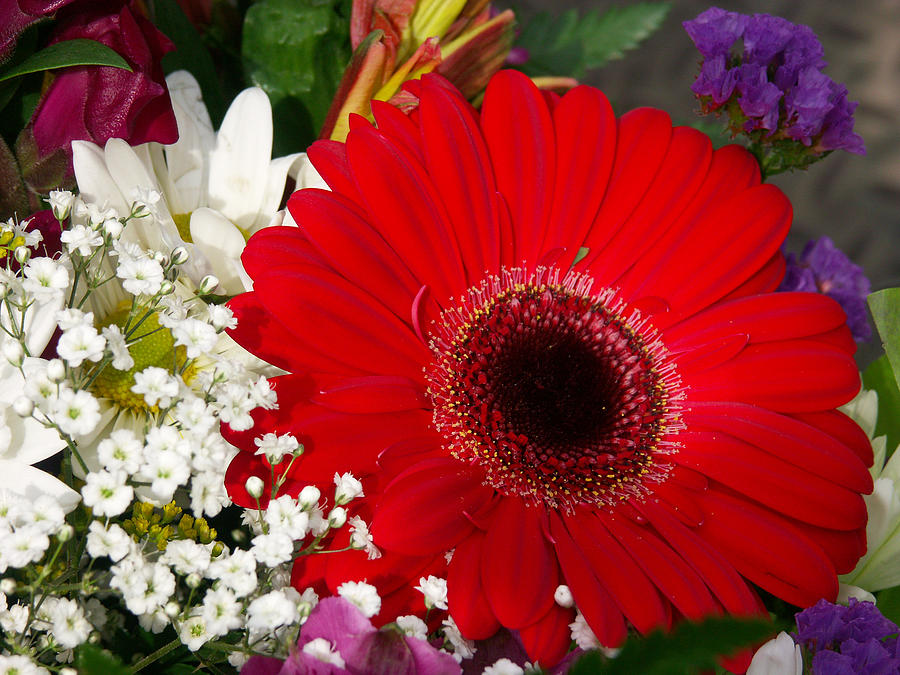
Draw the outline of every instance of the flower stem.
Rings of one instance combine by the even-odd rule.
[[[182,644],[180,639],[176,637],[174,640],[148,655],[135,664],[132,669],[132,673],[136,673],[178,648]]]

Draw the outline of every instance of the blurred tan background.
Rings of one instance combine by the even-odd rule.
[[[802,3],[798,0],[736,1],[712,3],[729,11],[771,13],[811,27],[822,41],[828,66],[824,71],[836,81],[847,84],[851,101],[858,101],[855,130],[864,138],[868,154],[864,158],[838,151],[806,171],[773,178],[794,203],[794,231],[788,243],[789,250],[799,251],[808,239],[826,234],[867,272],[874,289],[900,285],[900,0],[864,0],[857,2],[826,0]],[[649,105],[666,109],[676,122],[686,123],[695,117],[697,106],[689,88],[697,73],[699,54],[680,25],[712,5],[698,0],[674,0],[662,28],[637,49],[593,74],[586,82],[604,89],[619,114],[636,106]],[[613,3],[581,0],[518,0],[516,5],[558,12],[574,7],[606,7]]]

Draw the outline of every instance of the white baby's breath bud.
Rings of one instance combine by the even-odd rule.
[[[15,579],[8,577],[0,580],[0,592],[1,592],[7,595],[13,595],[15,592],[17,587],[17,583]]]
[[[171,259],[173,264],[177,265],[181,265],[185,263],[189,260],[189,253],[187,249],[183,246],[179,246],[172,250],[171,255]]]
[[[65,524],[57,531],[56,536],[59,542],[64,542],[68,541],[73,537],[75,533],[73,526],[69,524]]]
[[[336,486],[335,497],[335,504],[340,505],[346,504],[356,498],[364,496],[363,489],[361,482],[348,472],[342,475],[337,473],[334,474],[334,482]]]
[[[171,281],[165,280],[161,283],[159,293],[161,295],[169,295],[175,291],[175,285]]]
[[[198,588],[202,582],[202,579],[200,575],[196,573],[191,573],[185,578],[185,582],[188,587],[194,589]]]
[[[347,511],[342,507],[335,507],[329,512],[327,520],[331,528],[340,528],[346,523],[347,517]]]
[[[66,375],[65,364],[60,358],[53,358],[47,364],[47,376],[50,381],[54,383],[59,383],[65,380]]]
[[[301,490],[298,497],[298,502],[303,510],[311,508],[317,505],[321,497],[321,492],[316,486],[308,485]]]
[[[26,396],[18,396],[13,402],[13,409],[18,416],[25,418],[30,417],[34,409],[34,402]]]
[[[24,357],[24,351],[22,346],[18,341],[12,340],[8,340],[3,344],[2,351],[4,356],[10,364],[17,367],[22,364]]]
[[[151,257],[163,267],[168,266],[169,261],[169,257],[164,253],[160,251],[154,251]]]
[[[264,483],[262,479],[256,476],[251,476],[246,480],[245,487],[247,492],[253,499],[258,499],[262,496],[264,489]]]
[[[50,191],[49,196],[49,202],[55,218],[59,221],[65,220],[68,216],[75,198],[72,192],[68,191]]]
[[[0,299],[4,299],[10,295],[10,289],[8,284],[4,282],[0,282]]]
[[[164,610],[165,615],[171,619],[175,618],[181,612],[181,608],[178,602],[174,601],[169,601],[164,607],[163,612]]]
[[[59,672],[59,675],[78,675],[78,671],[74,669],[69,667],[64,667],[66,668],[62,668]]]
[[[218,278],[213,275],[208,275],[202,278],[198,291],[202,295],[210,294],[219,284]]]
[[[20,246],[15,249],[14,254],[15,259],[22,265],[27,263],[31,256],[31,250],[25,246]]]
[[[104,221],[102,225],[105,234],[113,240],[117,240],[121,236],[124,226],[120,220],[113,218],[111,218]]]
[[[574,607],[574,599],[570,589],[568,586],[563,584],[557,587],[554,593],[554,599],[557,605],[564,608],[570,608]]]

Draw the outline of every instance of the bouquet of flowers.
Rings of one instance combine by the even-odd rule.
[[[711,8],[682,26],[698,49],[699,73],[690,88],[707,119],[680,126],[659,108],[616,111],[601,90],[578,82],[664,25],[668,5],[651,2],[556,16],[502,9],[482,0],[90,0],[8,0],[0,9],[0,608],[0,673],[482,674],[567,673],[900,673],[900,416],[900,289],[877,290],[827,236],[787,253],[793,206],[771,176],[806,170],[835,151],[864,155],[848,90],[825,73],[824,49],[812,29],[766,14],[747,15]],[[868,364],[856,356],[858,343],[874,339],[870,315],[885,353]]]

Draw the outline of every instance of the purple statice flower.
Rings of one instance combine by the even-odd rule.
[[[343,598],[335,596],[322,599],[316,606],[303,626],[296,647],[285,661],[269,657],[253,656],[242,668],[241,675],[458,675],[462,670],[450,654],[439,650],[423,639],[408,636],[390,627],[376,629],[365,615],[354,605]]]
[[[847,606],[830,603],[823,599],[813,606],[795,615],[798,630],[794,637],[795,641],[803,647],[814,653],[839,647],[841,653],[855,658],[861,654],[868,653],[868,646],[863,651],[858,645],[874,640],[880,644],[882,639],[897,635],[900,630],[895,624],[884,617],[872,602],[861,602],[851,597]],[[895,654],[895,641],[884,644],[886,653]]]
[[[777,169],[806,166],[827,151],[841,149],[858,154],[865,154],[864,142],[853,130],[853,113],[857,104],[847,101],[847,90],[822,72],[826,64],[822,45],[809,27],[792,23],[782,18],[765,14],[744,15],[711,7],[683,25],[703,57],[700,73],[691,89],[700,99],[704,112],[723,110],[729,113],[733,133],[747,132],[754,143],[766,144],[799,142],[804,148],[786,151],[786,166]]]
[[[865,300],[871,291],[871,286],[861,267],[855,264],[826,236],[819,239],[808,242],[798,258],[791,254],[787,255],[787,266],[785,276],[778,291],[795,291],[818,292],[829,296],[839,303],[847,315],[847,322],[855,340],[866,341],[872,337],[872,329],[868,319]]]

